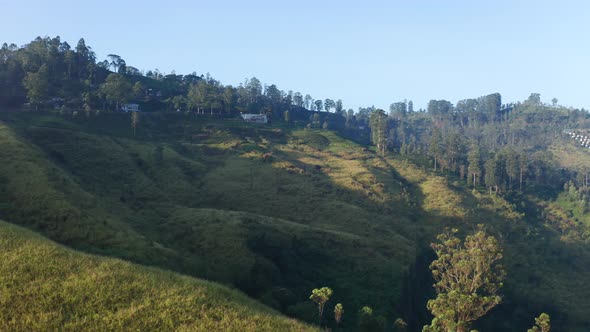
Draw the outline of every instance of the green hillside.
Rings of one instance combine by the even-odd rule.
[[[141,330],[160,331],[314,331],[312,327],[282,316],[277,312],[250,299],[240,293],[217,284],[153,268],[144,267],[119,260],[84,254],[63,247],[25,229],[0,221],[0,302],[0,331],[137,331]]]
[[[47,113],[0,112],[0,218],[28,227],[60,243],[92,253],[108,255],[234,286],[265,304],[298,319],[317,323],[317,312],[308,297],[312,288],[326,285],[335,289],[332,304],[342,302],[346,308],[342,327],[353,330],[359,308],[368,304],[390,324],[400,316],[416,326],[426,323],[425,300],[433,295],[427,267],[431,254],[428,245],[445,226],[454,225],[467,232],[484,222],[503,242],[508,278],[504,288],[505,301],[477,326],[482,330],[512,331],[525,328],[540,311],[550,312],[553,321],[571,331],[584,331],[588,327],[586,289],[580,284],[590,278],[588,251],[568,241],[540,221],[547,202],[534,197],[523,197],[518,205],[502,197],[471,189],[460,179],[433,173],[430,169],[394,154],[381,158],[370,149],[327,130],[293,128],[287,125],[255,126],[233,119],[222,120],[201,116],[167,113],[141,114],[135,137],[131,128],[129,115],[108,113],[88,116],[60,115]]]
[[[384,312],[391,309],[390,301],[400,297],[401,284],[389,280],[401,280],[408,266],[414,259],[415,224],[403,178],[389,176],[390,168],[363,147],[340,138],[336,134],[251,126],[234,120],[220,121],[189,119],[176,115],[144,117],[135,138],[131,134],[128,116],[107,114],[88,119],[24,113],[4,113],[0,143],[3,205],[0,212],[4,218],[39,231],[55,240],[90,252],[111,255],[233,285],[269,305],[300,318],[315,321],[315,310],[307,298],[311,288],[328,283],[335,289],[336,301],[346,302],[352,312],[369,303]],[[273,153],[267,160],[263,160],[264,153]],[[398,213],[394,219],[390,215],[394,210]],[[183,126],[185,134],[176,129]]]

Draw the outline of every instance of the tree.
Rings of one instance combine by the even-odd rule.
[[[233,110],[236,104],[237,100],[234,90],[232,86],[228,86],[224,88],[223,97],[223,102],[226,113],[231,113]]]
[[[126,102],[132,93],[132,87],[131,83],[127,81],[125,77],[119,74],[111,73],[107,78],[105,82],[100,87],[101,94],[109,101],[116,103],[116,108],[118,111],[120,103]]]
[[[526,332],[549,332],[551,327],[550,324],[550,317],[547,313],[543,313],[537,318],[535,318],[535,326],[534,326]]]
[[[114,54],[110,54],[106,57],[111,61],[108,61],[110,67],[112,67],[114,72],[117,73],[121,73],[122,70],[123,74],[126,71],[124,67],[126,66],[126,64],[124,60],[118,55]]]
[[[134,111],[132,112],[131,113],[131,125],[133,129],[133,134],[135,138],[137,125],[138,124],[139,120],[139,112],[135,111]]]
[[[304,104],[303,104],[306,109],[311,110],[313,102],[313,98],[308,94],[306,94],[304,98]]]
[[[498,191],[499,176],[498,175],[499,170],[498,165],[498,160],[494,157],[492,157],[486,161],[484,165],[485,172],[485,176],[484,178],[486,186],[490,189],[490,195],[492,188],[496,188],[495,189],[496,194]]]
[[[407,113],[407,105],[405,101],[403,102],[396,102],[391,104],[390,107],[390,116],[391,116],[399,120],[400,120],[404,119]]]
[[[444,147],[445,145],[444,154],[444,163],[448,169],[455,173],[458,168],[460,162],[465,154],[466,148],[462,137],[457,131],[452,131],[448,133],[444,141]]]
[[[430,155],[434,160],[434,171],[438,170],[437,169],[437,163],[441,155],[443,150],[443,145],[442,147],[443,142],[442,135],[440,129],[436,127],[433,131],[431,137],[428,147],[428,152]]]
[[[406,332],[408,324],[402,319],[401,318],[397,318],[394,322],[394,332]]]
[[[333,292],[329,287],[323,287],[319,289],[313,289],[311,294],[310,299],[318,305],[318,309],[320,324],[321,326],[321,321],[325,304],[328,302]]]
[[[468,161],[469,165],[468,168],[469,178],[472,182],[474,189],[476,185],[481,174],[481,167],[480,169],[481,158],[479,148],[477,144],[473,144],[468,154]]]
[[[383,155],[385,154],[385,150],[387,129],[387,117],[385,113],[382,109],[378,109],[371,112],[370,117],[371,137],[372,143],[376,146],[378,151]]]
[[[304,100],[302,94],[299,92],[295,92],[293,96],[293,102],[295,106],[299,107],[303,107],[304,103]]]
[[[247,79],[244,85],[249,99],[248,101],[251,105],[257,103],[259,98],[262,94],[262,83],[255,77],[254,77],[249,80]]]
[[[413,101],[410,100],[408,103],[408,113],[412,113],[414,112],[414,108]]]
[[[279,104],[281,100],[281,94],[279,90],[275,84],[271,84],[270,86],[266,86],[265,89],[265,95],[270,101],[273,106]]]
[[[134,99],[138,100],[143,98],[144,94],[144,89],[143,85],[139,82],[136,82],[133,86],[132,88],[132,92]]]
[[[344,108],[343,107],[343,103],[341,99],[338,99],[335,104],[335,111],[337,114],[341,114],[342,113]]]
[[[360,329],[359,330],[363,332],[368,332],[383,331],[385,326],[385,319],[380,316],[375,316],[372,308],[368,306],[364,306],[359,313],[359,319],[358,321]]]
[[[540,106],[541,104],[541,98],[539,93],[531,93],[531,94],[526,101],[527,104],[535,106]]]
[[[335,102],[331,99],[326,98],[324,102],[324,108],[326,112],[331,112],[329,111],[336,106]]]
[[[513,184],[513,180],[519,175],[519,162],[520,156],[513,148],[509,147],[506,152],[506,173],[509,179],[509,189],[511,189]]]
[[[186,98],[181,95],[179,95],[174,97],[173,97],[171,101],[173,106],[174,110],[183,110],[186,104]]]
[[[334,319],[338,325],[341,321],[344,310],[343,309],[343,305],[340,303],[339,303],[335,305],[334,310]]]
[[[522,191],[523,179],[528,169],[528,161],[527,157],[525,153],[520,154],[519,165],[519,187],[520,191]]]
[[[488,236],[480,224],[478,231],[466,237],[464,243],[456,236],[457,229],[448,230],[437,236],[438,242],[430,244],[438,257],[429,265],[435,281],[434,287],[437,294],[436,298],[428,301],[427,307],[435,317],[430,326],[425,326],[422,331],[467,332],[473,322],[484,315],[501,302],[501,297],[498,293],[503,284],[505,273],[504,269],[498,262],[502,257],[502,251],[497,240],[492,236]]]
[[[322,100],[316,100],[315,103],[316,110],[319,112],[322,110],[322,104],[323,106]]]
[[[35,104],[36,109],[38,109],[38,105],[43,102],[46,101],[49,96],[49,78],[47,65],[43,64],[36,73],[27,73],[23,81],[23,85],[27,92],[27,97],[30,103]]]

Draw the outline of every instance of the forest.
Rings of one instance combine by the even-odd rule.
[[[506,272],[504,300],[493,298],[490,315],[474,326],[482,331],[516,331],[532,325],[539,314],[549,312],[555,331],[582,331],[590,327],[582,313],[588,304],[582,297],[564,305],[576,290],[564,285],[580,284],[590,271],[583,263],[589,260],[590,222],[590,152],[581,137],[590,134],[590,115],[587,110],[561,105],[555,96],[548,104],[535,92],[525,100],[505,102],[499,92],[456,101],[430,100],[425,109],[414,109],[414,102],[395,97],[387,110],[372,106],[346,109],[341,98],[314,99],[310,94],[284,90],[253,77],[236,86],[222,84],[208,73],[175,74],[135,68],[116,53],[101,61],[82,38],[73,48],[59,37],[38,37],[24,46],[4,43],[0,51],[0,119],[7,127],[5,162],[0,171],[0,205],[0,218],[35,230],[58,242],[89,253],[112,256],[230,285],[284,314],[317,325],[316,304],[320,304],[320,325],[336,330],[415,331],[432,322],[424,331],[467,331],[468,325],[446,325],[440,302],[426,302],[443,287],[440,276],[430,277],[430,270],[446,270],[440,257],[450,253],[436,240],[461,247],[455,233],[465,238],[465,246],[476,239],[490,248],[503,247]],[[44,168],[35,172],[68,207],[48,202],[23,210],[30,198],[18,188],[23,183],[16,181],[19,166],[37,157]],[[315,287],[333,284],[334,294],[342,294],[339,314],[322,322],[323,306],[333,291]],[[239,118],[244,113],[267,114],[271,124],[247,127]],[[548,316],[541,315],[532,331],[548,331]],[[501,288],[502,279],[486,281],[492,295]],[[498,241],[471,230],[483,225]],[[121,109],[132,102],[142,111],[129,114]],[[344,276],[347,267],[363,272],[358,276]],[[77,141],[89,150],[81,153],[69,141]],[[14,155],[31,144],[23,161]],[[235,241],[237,248],[224,248],[225,239]],[[228,259],[227,266],[214,267],[218,259]],[[395,281],[395,285],[383,293],[377,289]],[[246,264],[233,256],[242,249]],[[102,159],[111,150],[118,160]],[[299,264],[296,268],[285,263],[290,260]],[[101,183],[101,175],[113,182]],[[312,301],[306,299],[313,288]]]

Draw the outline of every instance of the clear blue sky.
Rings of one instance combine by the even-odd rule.
[[[39,36],[59,36],[73,46],[82,36],[102,61],[110,52],[122,56],[128,64],[143,70],[156,69],[166,73],[209,73],[223,83],[237,85],[247,77],[255,76],[267,84],[275,83],[281,89],[308,93],[315,99],[343,99],[346,108],[374,105],[386,109],[391,102],[407,99],[415,102],[416,108],[424,107],[429,99],[446,99],[452,101],[498,92],[502,94],[504,102],[523,100],[532,92],[540,92],[543,101],[548,102],[555,96],[562,105],[590,108],[588,82],[590,78],[590,2],[586,1],[453,0],[355,1],[174,1],[160,1],[0,0],[3,15],[0,21],[0,39],[20,46]]]

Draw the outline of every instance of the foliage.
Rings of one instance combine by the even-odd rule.
[[[320,321],[321,322],[323,314],[325,304],[328,302],[333,292],[329,287],[323,287],[319,289],[313,289],[311,294],[309,298],[318,305],[318,313]]]
[[[394,332],[406,332],[407,330],[408,325],[403,319],[399,318],[398,318],[394,321]]]
[[[448,230],[437,237],[440,242],[431,244],[438,258],[429,265],[436,282],[434,286],[438,295],[436,299],[428,301],[427,307],[435,317],[428,331],[439,329],[446,331],[468,331],[471,323],[484,315],[502,301],[498,293],[505,275],[503,267],[496,262],[502,258],[502,251],[496,239],[487,235],[481,227],[475,234],[467,236],[463,244],[455,234],[458,230]]]
[[[334,319],[337,324],[340,324],[344,311],[343,306],[341,303],[337,303],[334,308]]]
[[[359,315],[359,330],[365,332],[372,332],[383,331],[385,328],[385,321],[384,317],[374,315],[373,309],[369,306],[365,306],[360,309]]]
[[[528,329],[528,332],[549,332],[551,327],[550,322],[550,317],[547,313],[542,313],[539,317],[535,318],[535,326],[534,326],[530,329]]]

